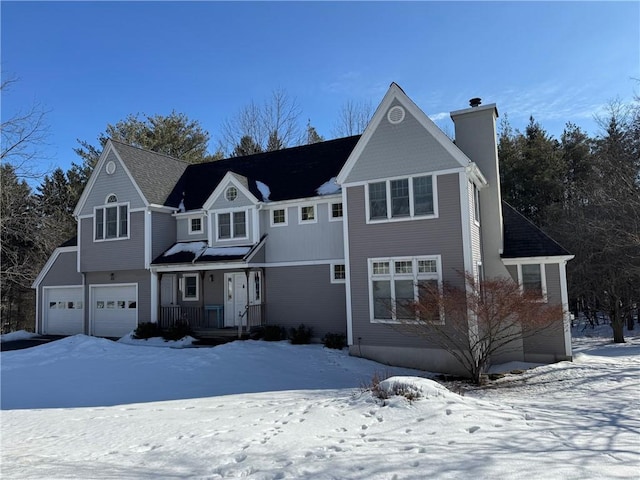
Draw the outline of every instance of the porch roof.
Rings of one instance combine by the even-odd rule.
[[[243,261],[257,245],[218,247],[208,247],[207,242],[201,241],[193,242],[178,242],[173,245],[162,254],[152,261],[152,265],[181,264],[209,263],[218,262]]]

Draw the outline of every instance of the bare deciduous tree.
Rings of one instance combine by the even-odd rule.
[[[282,88],[272,91],[270,98],[262,105],[252,101],[244,107],[233,117],[226,119],[222,124],[219,143],[222,150],[234,154],[235,150],[242,151],[246,149],[236,149],[243,139],[247,144],[249,139],[257,146],[256,151],[270,151],[301,144],[304,139],[303,130],[300,123],[301,110],[296,99],[291,97]]]
[[[490,367],[492,356],[513,351],[522,341],[535,335],[553,334],[557,329],[563,329],[563,306],[541,302],[539,292],[523,292],[515,281],[505,278],[492,279],[476,283],[472,275],[466,275],[467,289],[447,284],[441,287],[434,282],[419,285],[419,302],[403,305],[397,305],[396,308],[411,311],[411,315],[400,315],[399,324],[396,328],[401,332],[421,337],[447,351],[457,360],[475,383],[480,384],[486,371]]]
[[[349,100],[342,105],[338,118],[335,123],[332,132],[336,138],[361,134],[369,123],[374,112],[371,102],[364,101],[360,102]]]
[[[49,133],[49,127],[45,120],[47,112],[41,104],[35,102],[28,108],[18,112],[3,121],[0,126],[1,134],[0,162],[11,164],[17,177],[25,179],[36,179],[42,177],[49,168],[42,165],[43,160],[47,160],[43,153],[42,147],[46,144]],[[5,93],[17,79],[4,80],[0,86],[0,90],[4,96]]]

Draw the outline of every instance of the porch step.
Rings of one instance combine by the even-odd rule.
[[[227,341],[231,341],[238,338],[238,328],[211,328],[209,329],[199,329],[193,330],[192,334],[195,338],[202,339],[223,339]],[[240,339],[245,339],[249,338],[249,332],[242,332]]]

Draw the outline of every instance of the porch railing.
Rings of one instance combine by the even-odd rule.
[[[201,306],[160,306],[159,324],[161,328],[167,328],[176,323],[187,323],[194,330],[202,329],[221,328],[224,326],[224,321],[219,311],[212,310]],[[256,304],[254,305],[249,305],[242,316],[240,326],[249,329],[256,326],[260,326],[265,324],[265,304]]]
[[[261,326],[265,324],[265,305],[261,303],[247,306],[246,315],[246,325],[249,330],[252,327]],[[243,326],[245,323],[243,320]]]

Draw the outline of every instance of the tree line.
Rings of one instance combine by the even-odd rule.
[[[559,139],[549,135],[533,117],[523,131],[512,128],[507,117],[501,122],[498,143],[503,198],[524,215],[538,225],[577,257],[568,263],[569,294],[573,310],[605,310],[613,321],[614,340],[623,342],[623,324],[640,300],[640,103],[637,99],[629,105],[614,103],[600,120],[601,132],[592,137],[576,125],[568,123]],[[46,135],[46,111],[37,105],[2,122],[1,178],[1,268],[2,284],[1,315],[4,329],[33,328],[35,299],[31,284],[55,247],[75,235],[76,225],[72,213],[92,170],[109,138],[195,163],[280,149],[324,140],[308,120],[304,123],[301,109],[296,100],[282,90],[275,90],[265,102],[251,102],[222,123],[216,149],[210,154],[210,134],[195,120],[175,111],[167,115],[132,114],[114,124],[108,124],[95,143],[78,139],[77,159],[66,172],[58,168],[44,175],[35,170]],[[362,133],[374,112],[370,103],[350,101],[344,104],[337,116],[332,132],[334,138]],[[41,184],[33,190],[28,181],[43,177]]]
[[[576,314],[580,311],[589,316],[603,311],[610,317],[615,342],[623,342],[625,322],[633,329],[633,315],[637,315],[640,304],[640,98],[629,104],[611,102],[605,115],[598,118],[601,133],[592,137],[575,124],[568,123],[558,140],[549,134],[532,117],[524,131],[513,130],[507,118],[502,121],[498,143],[503,199],[544,230],[576,257],[567,264],[570,309]]]

